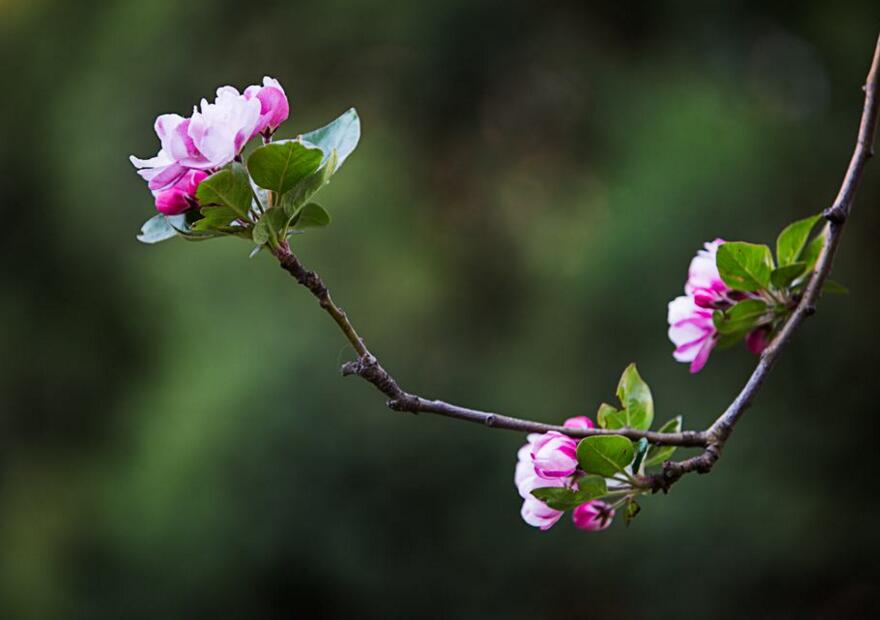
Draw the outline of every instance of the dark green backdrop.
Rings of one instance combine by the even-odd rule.
[[[880,221],[880,162],[871,163],[833,275],[852,289],[848,297],[828,297],[796,338],[710,477],[687,477],[666,497],[648,498],[636,523],[597,535],[577,532],[566,519],[546,534],[523,525],[511,476],[521,436],[423,415],[391,414],[371,387],[336,371],[352,354],[328,317],[265,256],[248,260],[249,245],[235,240],[143,246],[133,237],[152,209],[149,194],[126,157],[154,153],[153,119],[161,112],[183,112],[222,83],[245,86],[268,74],[281,79],[291,99],[290,135],[322,125],[353,104],[364,122],[361,146],[320,198],[336,219],[332,227],[295,239],[302,261],[319,271],[384,363],[410,391],[549,421],[594,412],[631,360],[652,385],[659,419],[682,413],[690,427],[707,426],[738,390],[755,360],[741,348],[718,356],[696,378],[673,360],[666,336],[666,303],[681,291],[689,259],[703,241],[716,237],[771,242],[782,225],[830,205],[852,148],[861,106],[861,87],[880,23],[877,3],[667,2],[387,2],[338,0],[304,3],[6,0],[0,3],[0,196],[0,617],[16,619],[347,617],[352,618],[461,618],[856,617],[878,612],[877,443],[877,238]]]

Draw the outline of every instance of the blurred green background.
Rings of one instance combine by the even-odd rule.
[[[3,216],[0,243],[0,617],[13,619],[350,617],[361,618],[454,618],[863,617],[878,613],[879,502],[873,477],[878,427],[873,385],[880,365],[876,322],[880,162],[869,166],[834,273],[852,294],[827,298],[795,339],[710,477],[688,476],[666,497],[646,498],[639,519],[597,535],[578,532],[567,519],[545,534],[524,525],[511,477],[521,436],[430,416],[390,413],[370,386],[337,373],[353,353],[313,300],[264,255],[248,261],[250,246],[237,240],[141,246],[133,237],[152,212],[151,198],[126,157],[155,153],[154,117],[163,112],[183,113],[222,83],[243,87],[269,74],[280,79],[292,102],[287,135],[319,127],[354,105],[364,123],[361,145],[320,199],[336,218],[332,227],[295,238],[297,253],[322,275],[372,347],[407,390],[555,423],[611,399],[619,373],[632,360],[652,386],[660,420],[682,412],[689,427],[704,428],[737,392],[755,361],[743,348],[715,355],[698,377],[673,361],[666,335],[666,303],[681,292],[689,260],[701,243],[715,237],[770,242],[785,224],[830,205],[854,144],[865,75],[880,23],[878,3],[620,2],[231,2],[1,0],[0,69],[5,79],[0,111]]]

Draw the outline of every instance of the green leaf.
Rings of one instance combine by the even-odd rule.
[[[822,294],[849,294],[849,289],[845,286],[840,283],[833,280],[828,279],[823,283]]]
[[[597,413],[597,419],[598,425],[602,428],[620,428],[624,426],[623,413],[619,411],[614,407],[606,403],[601,403]]]
[[[577,499],[579,504],[601,497],[607,494],[607,485],[604,477],[595,475],[588,475],[581,477],[578,481]]]
[[[635,456],[633,464],[633,471],[638,473],[641,465],[649,446],[648,440],[643,437],[635,444]]]
[[[233,221],[239,217],[235,210],[229,207],[204,207],[199,211],[203,217],[193,223],[192,230],[197,231],[207,231],[221,229],[230,225]]]
[[[618,435],[598,435],[584,438],[579,443],[577,449],[577,458],[582,469],[588,473],[608,477],[623,471],[625,467],[633,461],[634,451],[632,442],[624,436]]]
[[[302,181],[295,187],[281,197],[281,206],[290,217],[294,217],[299,209],[308,202],[310,198],[326,184],[335,171],[337,163],[337,158],[334,150],[322,167]]]
[[[713,316],[713,323],[720,334],[737,334],[748,331],[757,325],[761,323],[768,311],[768,306],[763,300],[749,299],[740,302],[726,311],[714,311]]]
[[[821,213],[813,216],[797,221],[787,226],[780,234],[777,239],[776,248],[777,261],[780,267],[788,266],[796,262],[805,246],[808,238],[815,225],[821,217]]]
[[[806,263],[799,261],[777,268],[771,272],[771,284],[777,289],[785,289],[796,279],[804,273],[806,269]]]
[[[296,230],[302,230],[308,228],[324,227],[331,223],[331,218],[325,209],[316,203],[308,203],[299,210],[293,220],[293,228]]]
[[[812,271],[815,266],[825,242],[826,236],[826,231],[824,228],[807,246],[804,250],[800,259],[806,266],[806,271]]]
[[[652,396],[649,388],[639,374],[635,364],[630,364],[623,372],[617,388],[617,395],[625,412],[624,416],[625,426],[641,430],[649,429],[653,420],[654,410]]]
[[[584,476],[578,482],[578,491],[562,487],[543,487],[532,490],[532,495],[554,509],[566,511],[574,508],[579,505],[605,495],[607,491],[605,480],[599,476]]]
[[[249,157],[247,163],[248,170],[255,183],[263,188],[276,192],[280,195],[285,193],[301,182],[317,170],[321,163],[323,154],[321,150],[298,140],[286,140],[272,143],[258,147]]]
[[[765,245],[760,245],[743,242],[726,242],[719,247],[716,258],[716,263],[721,277],[728,286],[736,290],[747,291],[751,292],[767,288],[770,280],[770,274],[773,268],[773,261],[770,248]]]
[[[137,235],[137,239],[142,242],[148,244],[154,244],[172,238],[178,234],[168,221],[165,215],[160,213],[151,218],[144,223],[141,228],[141,232]]]
[[[252,237],[253,241],[259,246],[265,245],[269,240],[271,236],[267,218],[263,217],[253,226]]]
[[[627,499],[627,501],[624,510],[624,524],[628,527],[637,515],[641,510],[641,508],[637,501],[631,497]]]
[[[359,142],[361,130],[359,117],[355,109],[351,108],[329,124],[319,129],[301,135],[299,139],[307,143],[320,148],[323,153],[322,164],[330,158],[332,151],[336,152],[337,161],[333,172],[339,169],[343,163],[354,150]]]
[[[645,461],[645,466],[651,466],[658,465],[669,459],[676,449],[676,446],[666,446],[652,445],[648,450]],[[659,427],[658,432],[665,433],[676,433],[681,431],[682,427],[682,417],[680,414]]]
[[[197,199],[202,206],[212,205],[229,207],[243,220],[248,221],[253,197],[249,178],[244,166],[237,162],[233,162],[230,166],[211,175],[199,184],[196,194]]]

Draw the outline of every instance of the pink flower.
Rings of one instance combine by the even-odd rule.
[[[205,172],[197,170],[188,170],[172,187],[155,192],[155,206],[158,211],[166,215],[177,215],[196,205],[195,194],[200,182],[208,176]]]
[[[611,523],[614,517],[615,512],[610,505],[602,501],[595,500],[577,506],[573,511],[572,516],[574,524],[577,528],[588,531],[600,531],[606,529]]]
[[[246,143],[254,134],[260,119],[261,104],[259,100],[247,99],[231,86],[217,88],[217,96],[212,104],[202,98],[200,110],[195,108],[187,130],[187,134],[200,155],[200,159],[180,161],[185,166],[204,169],[221,167],[232,161],[240,152]]]
[[[700,371],[705,365],[711,352],[717,341],[717,332],[712,319],[712,310],[699,306],[693,296],[680,296],[668,304],[668,321],[669,325],[668,336],[676,347],[673,353],[674,358],[680,362],[690,362],[690,372],[695,373]]]
[[[720,301],[726,300],[726,295],[730,290],[721,278],[716,264],[717,248],[725,242],[720,238],[704,244],[704,249],[698,251],[697,255],[692,259],[688,273],[688,279],[685,285],[685,293],[693,297],[697,305],[706,308],[713,308]]]
[[[524,500],[521,510],[521,516],[528,525],[539,528],[543,531],[549,529],[565,514],[561,511],[550,508],[543,502],[531,495]]]
[[[552,431],[539,436],[531,445],[531,455],[535,470],[538,476],[548,479],[553,478],[564,478],[573,475],[577,468],[576,448],[577,444],[576,440],[558,432]]]
[[[564,422],[563,426],[567,428],[579,429],[584,430],[594,428],[595,426],[591,419],[586,416],[578,416],[569,418]]]
[[[517,454],[518,458],[514,479],[518,492],[523,499],[521,515],[526,524],[546,530],[558,521],[564,512],[549,508],[544,502],[534,497],[531,493],[535,488],[550,487],[565,487],[571,485],[571,479],[562,477],[547,479],[541,477],[537,474],[532,457],[533,444],[544,436],[538,434],[529,434],[527,443],[521,447]]]
[[[194,108],[192,118],[185,118],[176,114],[162,114],[155,121],[155,131],[161,142],[161,148],[155,157],[147,159],[130,156],[131,163],[138,169],[138,174],[147,181],[151,190],[158,191],[174,186],[189,169],[215,171],[232,161],[241,151],[246,143],[254,134],[260,120],[261,104],[259,99],[243,97],[234,87],[225,86],[218,89],[214,103],[209,103],[203,98],[200,109]]]
[[[254,133],[272,134],[281,123],[287,119],[289,114],[289,103],[283,89],[277,80],[266,76],[263,80],[263,86],[256,85],[250,86],[244,91],[245,100],[255,98],[260,101],[260,117]]]

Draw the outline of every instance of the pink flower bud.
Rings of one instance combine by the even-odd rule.
[[[572,438],[557,432],[552,431],[539,436],[532,444],[531,456],[537,475],[542,478],[562,478],[570,476],[574,473],[577,467],[576,450],[577,442]]]
[[[521,510],[521,516],[526,523],[534,527],[538,527],[542,530],[546,530],[553,526],[562,516],[564,513],[549,507],[543,502],[532,496],[528,496],[524,501]]]
[[[155,206],[158,211],[166,215],[176,215],[184,212],[195,205],[195,194],[200,182],[208,176],[205,172],[197,170],[189,170],[171,187],[155,193]]]
[[[769,333],[768,329],[761,327],[750,332],[746,335],[745,342],[746,346],[749,351],[756,355],[760,355],[765,350],[769,343]]]
[[[577,506],[573,511],[572,516],[574,524],[578,529],[589,531],[598,531],[606,529],[611,523],[614,517],[615,512],[610,505],[602,501],[595,500]]]
[[[586,416],[576,416],[567,419],[564,423],[563,426],[567,428],[579,429],[584,430],[594,428],[595,426],[591,419]]]
[[[244,97],[249,100],[255,97],[260,103],[260,114],[259,121],[254,131],[254,135],[261,133],[273,133],[279,125],[289,117],[289,103],[283,89],[277,80],[266,76],[263,80],[263,86],[254,85],[247,88],[244,93]]]

